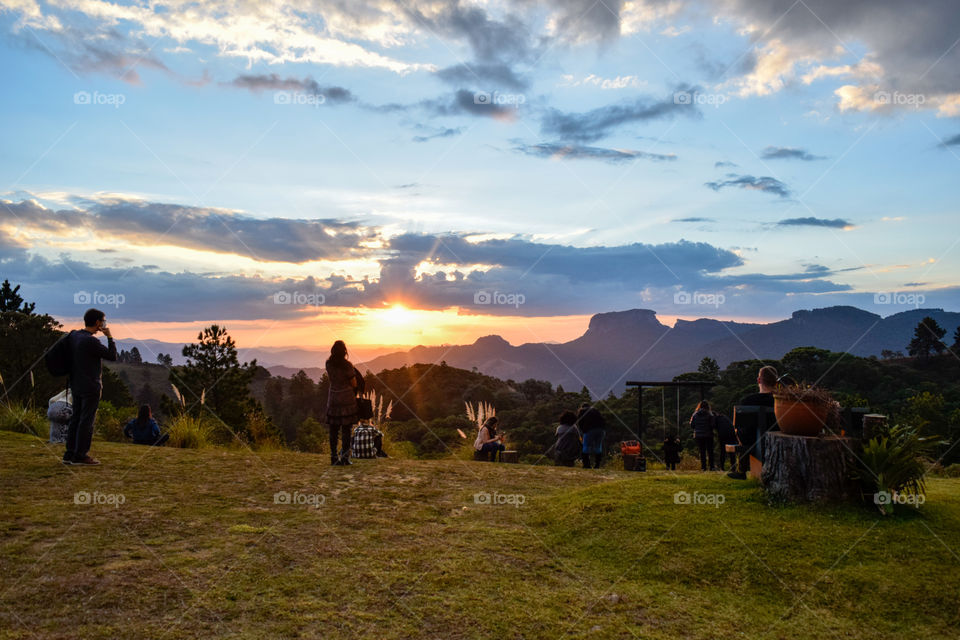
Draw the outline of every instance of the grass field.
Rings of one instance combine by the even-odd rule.
[[[884,519],[868,509],[768,505],[755,483],[730,481],[721,474],[598,471],[457,461],[375,460],[332,469],[318,456],[285,452],[253,454],[240,451],[152,449],[95,441],[93,453],[106,463],[98,468],[62,467],[61,452],[28,435],[0,432],[0,499],[3,509],[0,561],[0,637],[7,638],[753,638],[956,638],[960,621],[960,479],[930,479],[923,509]],[[689,493],[692,504],[676,504],[677,491]]]

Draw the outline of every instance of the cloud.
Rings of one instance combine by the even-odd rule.
[[[751,175],[746,175],[728,174],[726,180],[708,182],[704,185],[716,191],[726,187],[737,187],[750,190],[760,191],[773,194],[783,198],[788,198],[791,192],[787,185],[775,178],[767,176],[755,177]]]
[[[429,141],[435,139],[453,137],[459,135],[464,131],[464,127],[448,128],[433,128],[420,124],[414,127],[419,130],[425,130],[430,132],[424,135],[413,136],[412,141],[420,143]]]
[[[505,88],[517,91],[522,91],[529,87],[529,81],[521,77],[508,65],[500,63],[487,64],[483,63],[474,63],[472,64],[460,64],[438,70],[436,76],[449,84],[462,86],[466,84],[476,86],[488,91]]]
[[[326,219],[312,220],[277,218],[258,219],[230,210],[202,207],[194,207],[129,199],[107,198],[100,200],[80,201],[84,208],[52,210],[34,201],[26,200],[16,203],[0,200],[0,222],[23,225],[40,232],[68,235],[84,229],[139,245],[169,244],[197,250],[246,256],[258,261],[275,261],[299,263],[320,259],[343,258],[363,253],[357,246],[371,235],[358,224]]]
[[[806,150],[800,148],[782,147],[768,146],[763,151],[761,155],[762,159],[793,159],[805,161],[813,161],[825,159],[825,156],[817,156],[810,153]]]
[[[949,146],[955,146],[960,145],[960,134],[957,134],[944,141],[938,146],[942,148],[945,148]]]
[[[813,217],[801,217],[781,220],[776,224],[779,226],[809,226],[831,228],[848,229],[853,227],[852,223],[843,219],[825,219]]]
[[[717,161],[714,165],[715,168],[722,168],[727,167],[732,168],[739,167],[736,163],[729,161]]]
[[[656,161],[671,161],[676,160],[676,156],[672,154],[659,154],[627,149],[614,149],[573,144],[541,143],[532,145],[521,145],[514,148],[517,152],[535,157],[555,159],[594,159],[614,163],[618,163],[641,159]]]
[[[584,142],[592,142],[610,135],[616,128],[628,124],[683,115],[695,117],[701,115],[692,101],[674,99],[680,92],[688,94],[694,90],[682,87],[678,92],[662,99],[643,98],[630,102],[605,106],[582,113],[565,113],[555,109],[548,110],[541,121],[541,131],[545,134],[565,141]]]
[[[510,105],[497,102],[490,93],[482,91],[477,92],[461,89],[456,91],[452,98],[440,98],[421,102],[418,106],[425,108],[434,115],[441,116],[469,115],[479,117],[487,117],[500,120],[513,120],[516,116],[519,104]]]
[[[315,96],[323,96],[326,103],[337,104],[349,103],[357,100],[349,89],[337,86],[321,86],[309,76],[303,79],[291,78],[282,78],[275,73],[267,75],[240,75],[233,79],[228,85],[238,88],[246,89],[255,93],[268,90],[279,91],[289,91],[300,92]]]
[[[670,222],[677,223],[694,223],[715,222],[716,220],[712,218],[702,217],[688,217],[684,218],[680,218],[674,219]]]

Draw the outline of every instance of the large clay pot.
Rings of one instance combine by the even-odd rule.
[[[776,398],[774,410],[778,426],[782,432],[791,435],[814,437],[819,435],[827,420],[829,408],[827,404],[819,402],[807,402]]]

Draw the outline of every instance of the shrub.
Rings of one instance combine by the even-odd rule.
[[[115,407],[110,401],[100,401],[95,423],[95,433],[102,439],[113,442],[121,442],[127,439],[123,434],[124,426],[129,419],[135,417],[136,412],[132,407],[121,408]]]
[[[38,411],[19,404],[5,404],[0,406],[0,430],[31,434],[44,439],[49,438],[49,425],[45,417]]]
[[[169,438],[168,446],[182,448],[188,448],[197,449],[207,447],[210,443],[214,429],[205,418],[192,416],[187,414],[181,414],[171,421],[168,428]]]
[[[878,435],[864,444],[855,477],[860,482],[865,500],[874,503],[883,515],[893,514],[895,497],[902,496],[920,497],[925,491],[924,477],[926,470],[924,458],[936,443],[933,438],[919,436],[917,428],[907,425],[897,425]]]

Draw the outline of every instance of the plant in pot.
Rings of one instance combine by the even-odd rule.
[[[840,408],[828,390],[813,385],[792,384],[779,387],[774,393],[774,410],[779,428],[784,434],[815,437],[825,428],[834,432],[839,422]]]

